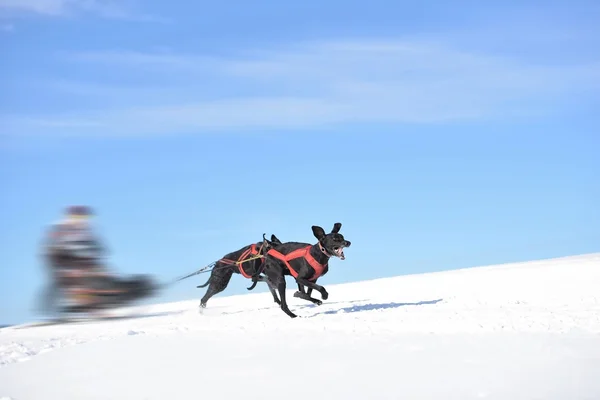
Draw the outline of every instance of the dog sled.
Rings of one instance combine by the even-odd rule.
[[[66,210],[64,219],[52,225],[45,235],[42,245],[42,255],[46,271],[49,275],[49,283],[42,293],[40,310],[42,314],[64,316],[75,314],[95,314],[99,312],[127,306],[137,301],[153,296],[160,286],[148,275],[119,276],[107,270],[104,259],[106,249],[99,237],[94,233],[90,223],[93,212],[89,206],[70,206]]]
[[[40,300],[42,314],[53,317],[65,318],[102,315],[112,310],[132,305],[137,302],[155,296],[162,285],[158,284],[150,275],[142,274],[127,276],[118,276],[96,268],[71,268],[54,271],[54,275],[45,289]]]

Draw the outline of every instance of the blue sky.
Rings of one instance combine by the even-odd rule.
[[[427,3],[400,1],[341,2],[192,2],[63,0],[0,0],[0,45],[4,55],[0,70],[0,222],[0,323],[17,323],[33,317],[36,296],[46,278],[37,253],[43,230],[69,204],[89,204],[97,210],[95,225],[110,249],[109,267],[121,274],[150,273],[165,281],[194,270],[271,232],[285,240],[315,242],[309,226],[317,224],[328,230],[338,221],[343,223],[342,232],[353,244],[345,261],[333,260],[323,284],[600,251],[600,160],[599,156],[600,6],[595,2],[488,2],[477,4],[454,1]],[[203,275],[167,289],[156,301],[199,299],[203,292],[194,287],[208,276]],[[224,295],[244,293],[248,282],[236,275]]]

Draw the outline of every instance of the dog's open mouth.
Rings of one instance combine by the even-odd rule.
[[[345,258],[344,251],[343,252],[343,247],[335,247],[334,250],[334,254],[342,260],[346,259]]]

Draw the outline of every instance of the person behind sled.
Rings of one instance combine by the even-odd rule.
[[[50,274],[51,284],[43,299],[45,310],[54,309],[60,313],[71,312],[92,312],[104,307],[118,306],[118,300],[123,301],[128,288],[105,268],[102,260],[106,253],[106,249],[93,231],[90,222],[93,212],[88,206],[73,206],[67,208],[65,218],[51,226],[45,240],[43,251],[43,257]],[[71,304],[65,307],[57,307],[56,301],[60,298],[65,299]]]

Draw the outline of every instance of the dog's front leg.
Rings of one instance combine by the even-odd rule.
[[[311,297],[311,294],[313,289],[308,287],[308,291],[305,291],[305,286],[300,283],[297,282],[298,287],[298,291],[294,292],[294,297],[303,299],[311,302],[315,304],[320,305],[322,304],[322,301]]]
[[[321,286],[307,280],[301,277],[297,278],[298,283],[309,288],[309,292],[307,294],[310,298],[311,289],[314,289],[320,292],[323,300],[327,300],[328,296],[328,294],[324,287]]]
[[[310,297],[313,290],[313,289],[309,287],[306,292],[303,284],[297,283],[298,287],[298,291],[295,293],[295,297],[301,297],[302,294],[305,293]]]
[[[267,277],[265,280],[273,297],[275,303],[276,303],[281,306],[281,302],[277,295],[277,292],[275,288],[271,282]]]
[[[286,287],[286,283],[285,278],[283,275],[279,275],[275,281],[276,282],[279,293],[281,303],[280,306],[283,311],[292,318],[296,318],[298,316],[294,314],[294,313],[290,311],[287,304],[285,295]]]
[[[298,290],[299,291],[295,292],[294,297],[301,297],[306,294],[306,293],[304,285],[301,284],[296,281],[297,282]],[[310,289],[308,290],[312,291],[312,289]]]
[[[322,305],[322,301],[311,297],[311,296],[304,292],[303,292],[298,291],[294,293],[294,297],[300,298],[311,302],[318,305]]]
[[[289,310],[286,300],[285,292],[286,290],[286,283],[284,273],[285,267],[280,261],[267,258],[265,261],[265,265],[263,272],[266,276],[267,282],[270,286],[272,285],[277,288],[279,292],[280,306],[283,311],[292,318],[298,317]]]
[[[265,282],[268,286],[269,290],[273,297],[275,303],[280,304],[281,304],[279,299],[277,295],[276,289],[268,277],[261,275],[252,278],[253,283],[251,287],[247,288],[248,290],[252,290],[257,284],[259,282]]]

